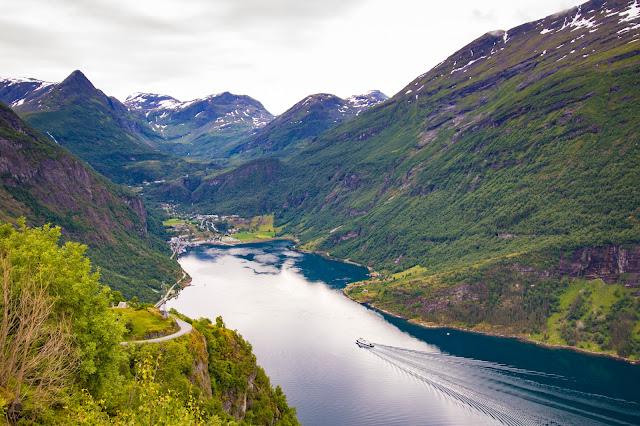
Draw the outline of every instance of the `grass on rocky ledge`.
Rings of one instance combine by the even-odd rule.
[[[124,323],[127,330],[125,337],[125,341],[141,340],[151,334],[165,335],[171,333],[175,325],[174,319],[166,319],[161,316],[157,308],[149,308],[137,310],[130,308],[112,308],[111,311]]]

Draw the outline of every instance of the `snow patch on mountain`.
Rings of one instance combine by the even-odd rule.
[[[138,110],[151,111],[163,109],[171,109],[176,107],[182,103],[179,100],[167,95],[137,92],[127,97],[124,104],[129,110]]]
[[[37,90],[56,84],[54,83],[48,82],[31,78],[0,78],[0,84],[3,84],[9,86],[16,84],[25,83],[33,83],[38,85],[33,90]]]
[[[637,1],[633,1],[635,2],[626,10],[617,14],[620,16],[627,16],[625,17],[618,22],[622,23],[627,22],[637,19],[640,15],[640,6],[639,6]]]
[[[359,110],[356,114],[362,111],[370,108],[376,105],[389,99],[387,95],[377,90],[371,90],[364,94],[360,95],[355,95],[351,96],[346,99],[347,102],[346,107],[354,108]]]

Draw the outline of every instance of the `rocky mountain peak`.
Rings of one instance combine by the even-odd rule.
[[[78,70],[75,70],[64,80],[57,86],[59,90],[72,92],[78,94],[89,91],[93,91],[97,90],[94,86],[82,72]]]

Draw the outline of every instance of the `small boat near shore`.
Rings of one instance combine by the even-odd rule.
[[[359,347],[368,348],[373,348],[374,346],[373,344],[362,338],[358,338],[356,341],[356,343]]]

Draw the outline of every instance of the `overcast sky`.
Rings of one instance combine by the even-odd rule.
[[[309,94],[324,92],[345,97],[377,88],[390,96],[457,50],[488,31],[513,27],[580,4],[581,0],[460,0],[454,1],[397,0],[0,0],[0,77],[31,77],[57,83],[78,68],[102,91],[123,101],[134,91],[166,94],[185,101],[225,91],[248,95],[260,101],[272,113],[279,114]]]

